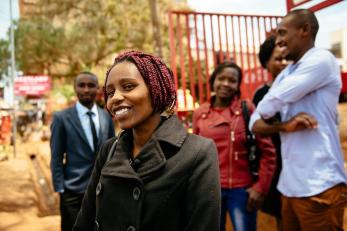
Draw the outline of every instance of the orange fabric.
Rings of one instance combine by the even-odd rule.
[[[5,144],[10,142],[11,130],[11,117],[9,116],[2,116],[4,117],[0,117],[1,120],[0,125],[0,142],[1,144]]]
[[[343,184],[339,184],[317,195],[303,198],[290,198],[282,195],[282,207],[283,229],[285,231],[325,231],[343,231],[343,218],[344,208],[347,204],[347,186]]]

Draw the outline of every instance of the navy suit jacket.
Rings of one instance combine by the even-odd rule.
[[[81,124],[75,104],[74,106],[54,114],[53,120],[51,126],[51,138],[50,142],[51,154],[51,166],[52,178],[55,191],[68,190],[77,193],[84,193],[87,187],[89,181],[96,157],[96,153],[91,149]],[[114,124],[110,116],[102,108],[98,107],[98,112],[100,125],[98,143],[98,147],[108,139],[115,136]]]

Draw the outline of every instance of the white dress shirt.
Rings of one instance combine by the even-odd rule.
[[[280,112],[282,121],[287,121],[300,112],[305,112],[314,116],[318,122],[318,128],[286,133],[280,133],[282,144],[281,148],[282,154],[282,169],[278,185],[279,191],[286,196],[291,197],[304,197],[318,194],[326,190],[339,183],[347,183],[347,176],[344,167],[344,162],[340,144],[337,121],[338,117],[336,108],[341,87],[341,80],[339,66],[334,56],[329,52],[325,50],[316,48],[311,48],[297,63],[288,65],[280,74],[276,79],[268,93],[259,104],[255,112],[251,117],[249,126],[252,128],[255,121],[262,117],[266,119],[273,117],[276,112]]]
[[[92,150],[95,151],[94,149],[93,142],[93,137],[92,133],[91,128],[89,117],[86,113],[90,110],[88,108],[84,106],[79,102],[77,102],[76,105],[77,112],[83,129],[86,136],[89,144]],[[93,112],[92,119],[95,125],[97,135],[99,138],[100,125],[99,121],[99,117],[98,113],[97,106],[94,104],[90,111]]]

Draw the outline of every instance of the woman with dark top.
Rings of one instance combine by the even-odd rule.
[[[259,59],[262,66],[264,68],[271,74],[272,80],[257,90],[253,98],[253,102],[256,106],[259,103],[269,90],[273,81],[274,81],[277,75],[286,67],[287,63],[282,57],[281,51],[280,47],[276,45],[276,36],[269,36],[260,47],[259,55]],[[279,177],[280,172],[282,168],[281,147],[281,143],[279,134],[271,135],[271,138],[276,150],[276,169],[270,188],[268,195],[265,199],[262,211],[276,217],[277,230],[282,230],[281,213],[281,193],[276,189]],[[276,116],[276,120],[280,121],[280,117],[279,112]]]
[[[176,92],[172,72],[159,58],[141,52],[132,51],[124,53],[117,57],[107,73],[104,89],[107,109],[117,122],[123,131],[117,140],[113,138],[105,143],[99,152],[91,180],[74,228],[75,231],[94,230],[113,231],[124,230],[133,231],[137,230],[146,231],[180,231],[184,230],[209,231],[217,231],[219,227],[220,201],[220,186],[218,168],[217,152],[213,141],[188,133],[179,120],[173,113],[176,101]],[[116,142],[115,151],[109,161],[106,161],[112,145]],[[169,116],[162,116],[163,111]]]
[[[275,153],[274,148],[269,138],[256,137],[257,145],[261,152],[260,160],[259,175],[257,181],[252,177],[248,155],[248,151],[246,133],[247,125],[245,123],[242,106],[240,87],[242,80],[242,72],[239,66],[234,63],[221,63],[213,72],[210,79],[210,86],[215,94],[209,101],[201,105],[193,114],[193,133],[215,140],[218,151],[222,199],[221,220],[221,225],[220,230],[225,230],[226,212],[229,211],[234,229],[235,231],[250,230],[256,230],[256,209],[260,208],[264,197],[269,189],[275,166]],[[246,101],[250,113],[255,109],[251,102]]]
[[[280,47],[276,45],[276,37],[272,35],[266,39],[260,47],[259,53],[258,56],[261,64],[263,68],[267,69],[267,70],[271,75],[272,79],[256,91],[253,98],[253,102],[256,106],[257,105],[265,95],[267,93],[276,77],[287,65],[287,61],[283,58],[281,52],[282,52]]]

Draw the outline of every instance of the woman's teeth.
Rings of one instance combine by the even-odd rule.
[[[115,112],[115,115],[120,115],[127,112],[129,109],[128,108],[125,108],[121,109]]]

